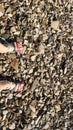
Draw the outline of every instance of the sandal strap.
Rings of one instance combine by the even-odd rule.
[[[20,52],[22,49],[22,45],[18,42],[14,42],[15,50],[16,52]]]
[[[17,83],[16,87],[15,88],[15,92],[18,92],[22,90],[22,83]]]
[[[14,88],[10,88],[9,90],[16,92],[17,92],[21,91],[23,87],[22,84],[23,83],[17,83]]]

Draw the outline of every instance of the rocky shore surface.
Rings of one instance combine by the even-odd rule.
[[[10,43],[16,41],[20,42],[24,48],[20,54],[14,53],[0,54],[0,80],[8,79],[7,80],[16,82],[20,81],[24,82],[24,87],[23,91],[17,93],[9,91],[4,91],[0,92],[0,130],[73,130],[73,12],[73,0],[0,0],[0,36],[6,39]]]

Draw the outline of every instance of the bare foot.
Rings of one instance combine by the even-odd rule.
[[[2,53],[13,52],[14,50],[14,46],[9,45],[8,47],[7,47],[0,43],[0,53]]]
[[[15,83],[4,80],[5,81],[0,81],[0,91],[5,90],[11,90],[17,92],[22,90],[24,85],[25,84],[19,83],[15,84]]]
[[[18,53],[23,49],[21,44],[19,42],[15,42],[11,44],[8,43],[4,38],[0,37],[0,53],[5,53],[9,52],[10,53],[16,51]]]

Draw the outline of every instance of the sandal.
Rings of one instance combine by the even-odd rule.
[[[23,49],[21,44],[18,42],[13,42],[9,44],[5,39],[6,38],[0,37],[0,44],[1,42],[4,46],[8,47],[10,44],[14,46],[14,51],[16,51],[18,53]],[[9,49],[10,51],[8,52],[11,52],[10,48],[11,50],[10,46]]]
[[[24,84],[22,83],[17,83],[15,87],[13,88],[8,89],[15,92],[17,92],[22,91]]]
[[[16,83],[16,84],[13,82],[8,81],[4,80],[2,81],[0,81],[0,92],[4,90],[9,90],[15,92],[17,92],[22,91],[24,84],[22,83]]]
[[[14,42],[15,51],[18,53],[22,50],[22,45],[18,42]]]

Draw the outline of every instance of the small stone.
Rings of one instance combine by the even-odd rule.
[[[4,13],[0,12],[0,17],[4,15],[2,14]]]
[[[43,35],[43,41],[46,41],[44,40],[48,39],[48,37],[45,33],[45,35]]]
[[[60,93],[60,91],[56,91],[55,94],[57,97]]]
[[[32,78],[30,78],[29,81],[29,83],[32,83]]]
[[[19,93],[15,96],[17,97],[21,97],[21,93]]]
[[[63,58],[66,58],[66,55],[67,54],[63,53]]]
[[[2,4],[0,4],[0,12],[2,12],[3,14],[4,10],[4,5]]]
[[[35,124],[38,124],[39,120],[40,120],[41,116],[39,116],[36,121]]]
[[[29,74],[33,73],[33,68],[29,70]]]
[[[2,71],[2,65],[0,65],[0,74]]]
[[[35,113],[36,111],[35,107],[31,105],[29,106],[31,110]]]
[[[12,11],[14,12],[11,14],[15,15],[16,13],[16,11]]]
[[[14,31],[14,35],[19,35],[20,33],[20,31],[16,31],[15,33]]]
[[[37,116],[36,112],[31,111],[33,112],[31,112],[32,118],[38,117]]]
[[[9,124],[9,129],[12,130],[16,129],[15,128],[15,124],[13,122],[10,126]]]
[[[5,33],[3,35],[4,39],[8,39],[9,38],[9,34]]]
[[[57,85],[60,85],[60,82],[58,80]]]
[[[2,116],[0,114],[0,120],[2,120]]]
[[[6,115],[3,116],[3,122],[6,118]]]
[[[6,127],[3,127],[3,130],[6,130]]]
[[[11,32],[16,32],[16,31],[15,27],[11,27]]]
[[[11,12],[11,8],[9,6],[8,9],[7,8],[6,13]]]
[[[1,29],[0,32],[2,34],[6,33],[5,32],[5,29]]]
[[[19,0],[19,2],[23,2],[23,0]]]
[[[12,15],[10,12],[8,15],[9,18],[13,16]]]
[[[26,50],[26,46],[24,46],[21,52],[21,54],[24,54]]]
[[[53,0],[49,0],[50,3],[53,3]]]
[[[18,71],[18,59],[14,59],[11,63],[11,65],[10,63],[11,67],[17,71]]]
[[[57,55],[58,60],[61,61],[63,56],[63,53],[61,53]]]
[[[44,127],[45,130],[47,130],[49,127],[49,123],[47,123]]]
[[[67,72],[67,66],[64,70],[64,74],[68,73]]]
[[[52,66],[50,68],[52,72],[54,69],[54,67]]]
[[[16,57],[16,55],[14,54],[10,54],[7,56],[11,59],[17,58]],[[9,59],[8,58],[8,60],[9,60]]]
[[[33,83],[32,86],[31,91],[34,91],[37,87],[39,83],[38,79],[36,78]]]
[[[61,109],[60,105],[55,105],[56,112],[60,111]]]
[[[59,25],[59,21],[53,21],[51,24],[51,28],[53,28],[53,29],[57,30]]]
[[[38,53],[40,54],[44,54],[44,46],[42,44],[39,46]]]
[[[13,94],[9,94],[8,99],[12,99],[13,98]]]
[[[31,61],[35,61],[36,60],[36,56],[38,55],[34,55],[32,56],[31,57]]]
[[[3,111],[3,115],[5,115],[9,112],[6,110],[5,110]]]
[[[21,66],[21,71],[24,72],[24,67]],[[23,65],[23,64],[22,63],[22,65]]]

